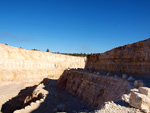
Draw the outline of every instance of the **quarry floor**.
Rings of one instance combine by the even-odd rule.
[[[107,113],[121,113],[119,112],[126,113],[141,113],[141,111],[137,109],[131,107],[127,104],[123,102],[116,103],[112,102],[107,102],[101,110],[95,109],[89,106],[80,99],[77,97],[71,94],[66,91],[56,87],[57,80],[50,80],[49,82],[45,84],[45,88],[43,88],[49,92],[49,93],[46,97],[43,103],[42,102],[38,108],[38,109],[32,111],[32,113],[50,113],[55,112],[55,108],[59,105],[65,105],[65,112],[69,113],[82,112],[90,112]],[[7,101],[13,97],[14,97],[18,94],[20,90],[25,88],[24,84],[20,84],[16,85],[10,85],[2,87],[0,87],[0,101],[1,99],[0,107]],[[90,94],[90,91],[89,92]]]
[[[0,110],[2,106],[6,101],[7,101],[13,97],[15,97],[20,91],[20,90],[25,88],[24,84],[12,84],[10,85],[1,86],[0,89]]]
[[[76,111],[80,112],[83,111],[83,112],[87,110],[90,111],[91,111],[95,110],[86,104],[81,100],[75,96],[74,96],[66,91],[56,87],[56,82],[58,81],[54,80],[50,80],[46,85],[45,83],[45,88],[43,89],[46,89],[49,93],[46,98],[45,100],[40,106],[37,110],[33,111],[33,113],[38,113],[42,112],[47,113],[53,112],[54,110],[57,106],[58,105],[63,105],[67,106],[65,107],[65,111],[68,112],[73,113],[71,112]]]

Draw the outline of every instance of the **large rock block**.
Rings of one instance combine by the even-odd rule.
[[[59,79],[57,83],[57,86],[61,88],[66,90],[82,99],[83,101],[96,108],[101,108],[101,107],[104,103],[105,102],[112,101],[116,101],[120,100],[122,95],[125,93],[129,93],[130,87],[130,85],[127,80],[117,77],[115,77],[104,75],[91,74],[91,73],[85,71],[73,70],[66,70],[63,74]]]
[[[150,88],[146,87],[140,87],[139,90],[139,92],[145,95],[150,97]]]
[[[137,92],[132,91],[130,97],[129,104],[134,107],[140,109],[145,112],[150,112],[150,98],[147,96],[143,94],[141,94]]]

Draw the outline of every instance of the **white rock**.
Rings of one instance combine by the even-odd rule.
[[[40,101],[44,101],[43,97],[41,100],[40,98]]]
[[[36,103],[32,102],[30,104],[31,106],[35,104]]]
[[[129,99],[129,104],[134,107],[140,109],[145,112],[150,112],[150,98],[147,96],[143,94],[141,94],[137,92],[131,92],[130,101]]]
[[[20,110],[17,110],[12,113],[20,113]],[[1,111],[0,113],[2,113]]]
[[[145,95],[150,97],[150,88],[146,87],[139,87],[139,92]]]
[[[37,100],[36,103],[39,103],[41,101]]]
[[[124,94],[121,99],[127,103],[129,103],[130,94]]]
[[[26,106],[25,109],[30,109],[31,107],[30,106]]]
[[[130,91],[134,92],[138,92],[139,90],[135,88],[130,90]]]

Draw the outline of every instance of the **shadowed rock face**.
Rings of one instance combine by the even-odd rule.
[[[130,85],[126,80],[116,77],[112,77],[110,76],[93,74],[86,71],[80,70],[66,70],[63,74],[59,79],[57,83],[57,86],[68,91],[73,94],[76,95],[82,99],[87,103],[92,106],[96,108],[100,108],[104,103],[104,102],[113,101],[119,101],[123,93],[128,93],[130,89]]]
[[[130,74],[137,76],[144,77],[149,77],[150,79],[150,39],[146,39],[148,40],[141,41],[136,43],[130,44],[124,46],[118,47],[104,53],[101,53],[88,55],[87,60],[86,69],[94,71],[104,71],[119,74],[125,73]]]
[[[86,58],[84,57],[76,57],[65,55],[51,53],[47,52],[35,51],[31,50],[27,50],[19,48],[8,46],[1,44],[0,45],[0,85],[5,85],[7,84],[20,82],[21,83],[38,83],[44,78],[49,78],[58,79],[59,77],[63,72],[66,68],[84,68]]]

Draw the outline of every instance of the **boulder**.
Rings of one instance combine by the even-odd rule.
[[[147,96],[143,94],[137,93],[139,92],[136,92],[132,91],[134,92],[131,91],[130,99],[129,100],[129,104],[133,107],[140,109],[145,112],[150,112],[150,98]]]
[[[125,75],[124,73],[122,76],[123,79],[126,79],[127,77],[126,73]]]
[[[134,82],[134,86],[143,87],[144,85],[143,81],[141,80],[135,80]]]
[[[139,82],[139,87],[143,87],[144,85],[144,83],[143,82]]]
[[[150,88],[146,87],[139,87],[139,92],[149,97],[150,97]]]
[[[134,82],[134,86],[138,86],[138,81],[136,79]]]

